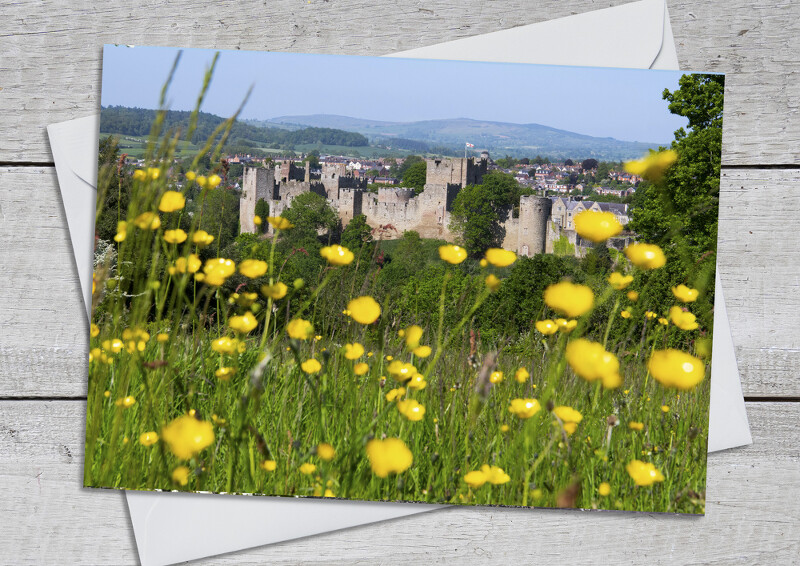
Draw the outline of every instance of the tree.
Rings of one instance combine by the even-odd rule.
[[[597,168],[598,164],[598,160],[591,158],[587,159],[586,159],[581,163],[581,167],[583,171],[588,171]]]
[[[574,164],[573,160],[569,159],[567,159],[564,161],[564,165],[567,166],[573,166]]]
[[[310,151],[307,155],[303,162],[309,162],[311,169],[320,169],[320,164],[319,159],[320,155],[319,151],[315,149]]]
[[[95,233],[100,240],[112,240],[117,232],[117,221],[127,219],[127,209],[130,198],[131,178],[129,171],[125,168],[118,168],[120,155],[117,140],[114,136],[107,136],[99,141],[99,156],[98,161],[101,179],[106,178],[107,182],[98,185],[108,187],[104,195],[99,195],[103,200],[102,208],[95,227]]]
[[[415,162],[404,171],[402,179],[402,186],[407,187],[414,188],[417,195],[423,191],[426,180],[427,167],[425,160]]]
[[[390,174],[395,177],[402,178],[406,170],[411,166],[416,163],[420,162],[424,162],[424,160],[421,156],[417,155],[408,155],[400,164],[394,163],[390,168]]]
[[[282,215],[296,226],[286,233],[291,234],[303,232],[308,234],[313,233],[315,237],[320,231],[332,233],[337,227],[339,220],[337,213],[332,209],[325,198],[313,192],[306,192],[294,197],[290,206]]]
[[[351,250],[357,250],[363,246],[372,242],[372,228],[367,224],[365,215],[361,214],[355,216],[347,225],[344,229],[341,236],[341,244]]]
[[[602,161],[597,164],[597,171],[595,175],[597,182],[602,182],[607,180],[609,172],[612,170],[612,165],[608,162]]]
[[[263,233],[268,225],[267,218],[270,214],[269,203],[264,199],[259,199],[256,204],[255,209],[255,215],[259,216],[262,220],[261,226],[256,226],[256,233]]]

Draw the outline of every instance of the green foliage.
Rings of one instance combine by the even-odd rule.
[[[484,175],[481,185],[468,186],[460,190],[453,202],[451,213],[450,229],[459,234],[461,242],[474,258],[481,255],[490,247],[499,247],[502,243],[504,235],[500,222],[514,205],[518,204],[522,189],[512,175],[495,171]]]
[[[568,237],[564,234],[560,235],[558,240],[554,241],[553,246],[553,253],[557,256],[575,256],[575,246],[569,242]]]
[[[427,169],[425,160],[415,162],[411,165],[403,172],[402,181],[402,186],[407,187],[414,188],[417,195],[423,191],[426,180],[426,173]]]
[[[353,251],[360,249],[364,246],[372,243],[372,228],[367,224],[365,215],[361,214],[355,216],[347,225],[342,232],[341,237],[341,245]]]
[[[498,247],[502,241],[503,234],[499,222],[500,218],[498,209],[491,197],[482,185],[469,185],[461,190],[453,201],[450,224],[450,229],[459,235],[459,239],[461,243],[473,257],[481,256],[489,247]]]
[[[705,292],[694,310],[709,311],[713,302],[713,280],[717,235],[724,79],[722,75],[701,75],[689,74],[681,77],[678,88],[675,92],[664,91],[663,98],[668,101],[670,112],[689,118],[689,130],[681,128],[676,131],[672,147],[678,154],[678,160],[666,173],[661,183],[641,183],[634,198],[629,228],[651,243],[657,243],[667,250],[668,264],[675,262],[680,266],[675,278]],[[668,300],[669,294],[665,291],[655,300]]]
[[[99,239],[108,241],[112,240],[117,232],[117,221],[126,219],[130,196],[131,180],[129,172],[124,169],[118,170],[118,163],[120,155],[116,138],[109,136],[99,140],[99,158],[100,176],[106,179],[104,192],[98,191],[98,199],[102,199],[102,205],[98,203],[100,210],[96,220],[95,233]]]
[[[425,162],[421,156],[417,155],[409,155],[404,158],[401,164],[394,163],[390,168],[390,173],[393,177],[402,178],[407,169],[416,163]]]
[[[269,225],[266,219],[269,217],[270,213],[269,203],[264,199],[259,199],[256,204],[255,209],[255,215],[259,216],[262,220],[262,224],[260,226],[256,226],[257,233],[264,233]]]

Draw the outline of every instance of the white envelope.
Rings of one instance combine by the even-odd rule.
[[[127,498],[141,563],[145,566],[170,564],[438,509],[438,505],[369,502],[126,491]],[[617,67],[678,69],[677,55],[664,0],[644,0],[634,3],[390,55],[405,57]],[[97,169],[98,115],[48,126],[48,131],[84,296],[89,313]],[[709,436],[709,452],[752,443],[719,276],[717,274]],[[573,39],[566,43],[559,40],[567,27]]]

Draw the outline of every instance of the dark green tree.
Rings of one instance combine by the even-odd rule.
[[[112,240],[117,232],[117,220],[124,220],[127,216],[127,209],[130,197],[131,179],[129,170],[125,167],[119,167],[120,154],[117,139],[113,136],[107,136],[99,141],[99,156],[98,161],[101,178],[106,178],[107,182],[100,184],[108,187],[104,195],[98,195],[102,200],[102,208],[95,227],[95,232],[98,238],[104,240]]]
[[[365,215],[361,214],[355,216],[347,225],[342,232],[341,239],[341,245],[349,249],[354,251],[359,249],[363,246],[372,243],[372,228],[367,224]]]
[[[476,257],[484,253],[487,248],[499,246],[502,241],[502,233],[499,224],[500,217],[494,202],[489,194],[482,185],[469,185],[461,190],[454,200],[451,212],[450,229],[459,234],[462,245],[468,250],[471,255]]]
[[[404,171],[402,179],[402,186],[412,188],[414,188],[417,195],[423,191],[426,180],[426,174],[427,168],[425,160],[421,160],[414,163]]]

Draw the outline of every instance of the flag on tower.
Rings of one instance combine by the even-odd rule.
[[[466,147],[469,148],[473,148],[475,147],[474,144],[472,144],[468,142],[466,142]]]

